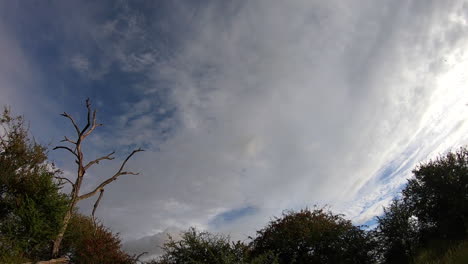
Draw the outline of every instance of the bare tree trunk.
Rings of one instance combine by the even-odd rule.
[[[74,201],[70,206],[65,215],[63,220],[62,225],[58,234],[55,240],[54,241],[52,254],[52,258],[54,258],[58,257],[59,252],[61,243],[63,239],[64,235],[66,231],[73,212],[73,208],[74,208],[76,204]]]
[[[96,110],[92,111],[89,99],[86,100],[87,114],[87,123],[81,130],[78,126],[74,119],[70,115],[65,112],[62,115],[70,120],[75,129],[77,136],[77,140],[72,140],[66,137],[61,141],[64,142],[71,143],[74,147],[62,146],[58,146],[53,149],[64,149],[71,153],[76,159],[75,161],[78,167],[77,173],[77,177],[73,183],[69,178],[57,177],[60,181],[64,180],[72,185],[71,198],[71,202],[62,222],[62,225],[53,245],[52,258],[58,257],[60,250],[60,246],[76,205],[81,200],[91,197],[100,192],[99,197],[94,206],[92,214],[93,220],[96,209],[102,197],[105,186],[114,181],[121,175],[137,175],[139,174],[129,171],[123,171],[127,162],[134,154],[143,150],[140,148],[132,151],[122,163],[118,171],[114,175],[102,182],[90,192],[80,195],[80,190],[82,182],[87,170],[92,166],[103,160],[111,160],[115,159],[112,155],[116,152],[111,152],[110,154],[100,157],[85,164],[83,154],[81,148],[81,144],[85,138],[93,132],[95,128],[103,125],[96,122]]]

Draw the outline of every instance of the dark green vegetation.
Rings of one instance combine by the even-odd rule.
[[[182,234],[179,240],[168,239],[162,256],[146,263],[159,264],[202,263],[238,264],[297,263],[468,263],[468,149],[462,148],[431,161],[421,164],[413,171],[414,177],[410,179],[399,197],[392,202],[378,219],[378,226],[373,230],[366,230],[353,224],[343,216],[318,208],[295,211],[287,211],[258,231],[256,236],[245,242],[233,242],[226,236],[200,232],[192,228]],[[46,148],[32,140],[22,117],[13,117],[6,109],[0,119],[2,128],[0,142],[0,263],[24,263],[29,261],[46,260],[51,258],[53,243],[58,234],[71,201],[70,196],[61,192],[64,183],[61,179],[61,172],[48,162]],[[142,263],[121,250],[121,242],[118,235],[90,217],[81,215],[75,209],[61,243],[60,255],[69,257],[71,263]]]
[[[434,160],[420,165],[413,171],[414,177],[408,181],[407,186],[403,189],[401,197],[397,199],[385,210],[385,214],[378,218],[379,225],[376,232],[383,258],[387,263],[410,263],[414,260],[418,263],[426,263],[430,260],[439,263],[437,259],[441,258],[440,263],[456,263],[454,258],[459,258],[460,263],[468,263],[468,249],[466,245],[468,228],[468,149],[462,148],[455,152],[449,153]],[[452,262],[442,262],[448,258],[452,258]]]

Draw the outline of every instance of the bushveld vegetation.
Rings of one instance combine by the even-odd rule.
[[[169,239],[163,247],[164,252],[160,257],[146,262],[153,264],[206,263],[258,263],[415,263],[468,263],[468,149],[462,148],[419,165],[413,171],[414,175],[398,197],[385,210],[383,215],[377,217],[377,227],[370,230],[354,225],[342,215],[336,214],[325,209],[314,207],[296,211],[287,211],[270,222],[247,242],[231,241],[227,236],[208,233],[191,228],[184,232],[179,240]],[[33,140],[30,136],[23,117],[16,117],[6,108],[0,119],[2,128],[0,140],[0,263],[23,263],[49,259],[64,255],[70,263],[144,263],[136,256],[131,256],[122,250],[119,236],[101,224],[93,216],[86,216],[79,213],[76,206],[76,199],[80,197],[78,191],[67,194],[61,191],[67,181],[47,158],[47,149]],[[92,116],[88,123],[92,129],[95,123]],[[87,133],[77,128],[78,137]],[[103,193],[100,186],[93,194]],[[109,154],[102,159],[111,159]],[[61,240],[57,249],[57,238]]]

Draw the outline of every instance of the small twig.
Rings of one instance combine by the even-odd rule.
[[[76,142],[71,140],[67,137],[65,136],[63,140],[59,141],[62,142],[68,142],[76,145]]]

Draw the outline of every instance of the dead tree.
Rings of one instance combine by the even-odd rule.
[[[63,219],[58,235],[54,241],[52,253],[53,258],[57,257],[59,253],[61,243],[69,222],[72,216],[74,209],[79,201],[89,198],[99,193],[99,196],[94,205],[92,215],[94,220],[94,214],[103,194],[105,186],[114,181],[121,175],[138,175],[138,173],[124,170],[127,162],[134,154],[143,150],[139,148],[131,152],[122,163],[120,167],[116,173],[95,187],[92,191],[82,194],[80,194],[81,187],[85,174],[90,167],[104,160],[113,160],[115,151],[86,163],[84,157],[82,150],[82,142],[98,127],[103,125],[96,122],[96,110],[92,111],[89,99],[86,100],[87,114],[87,123],[84,127],[80,129],[76,122],[70,115],[65,112],[61,115],[67,118],[72,124],[76,133],[76,139],[70,139],[66,136],[61,142],[69,143],[72,147],[66,146],[58,146],[53,149],[62,149],[68,151],[74,156],[77,167],[77,176],[74,182],[66,178],[60,177],[56,177],[60,180],[64,180],[71,184],[72,188],[70,195],[71,200],[67,211]]]

